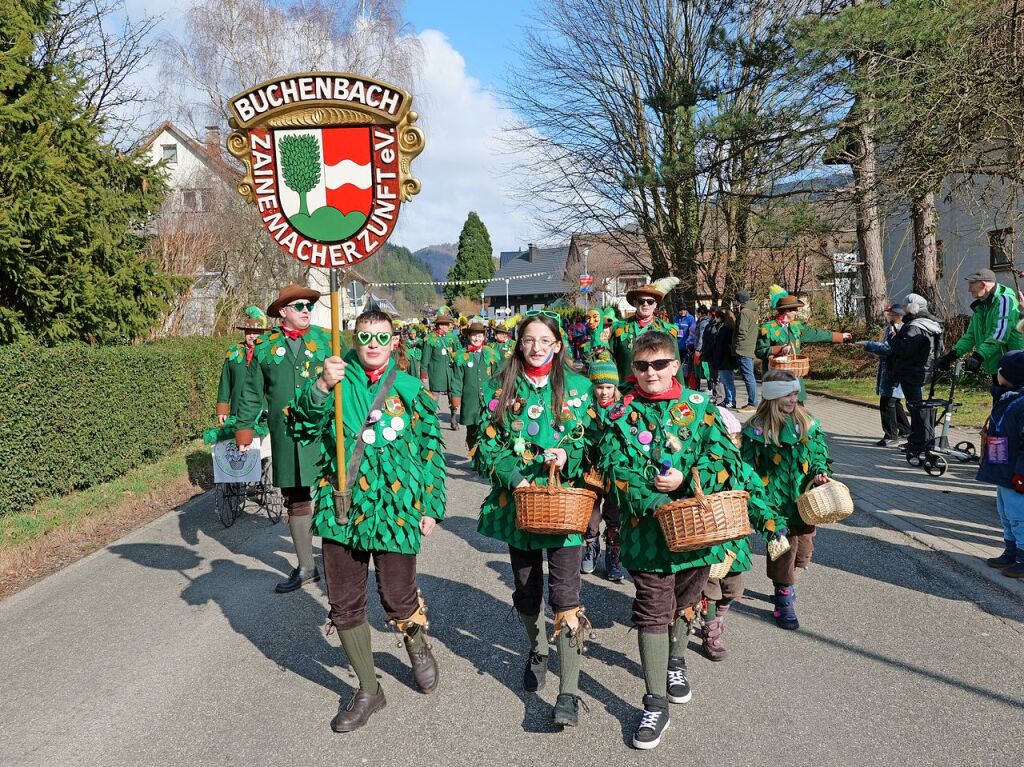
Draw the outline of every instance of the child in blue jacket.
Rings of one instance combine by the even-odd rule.
[[[977,479],[997,485],[997,510],[1004,529],[1004,552],[999,556],[986,560],[989,566],[1002,569],[1002,575],[1013,578],[1024,578],[1024,350],[1007,352],[1000,358],[996,385],[993,389],[994,405],[987,425],[982,434],[982,460]]]

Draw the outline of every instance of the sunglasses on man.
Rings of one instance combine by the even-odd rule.
[[[657,305],[658,303],[657,299],[652,298],[648,297],[643,297],[638,299],[638,305]]]
[[[312,311],[316,304],[316,302],[304,302],[300,301],[289,304],[287,306],[299,312],[306,311],[312,312]]]
[[[365,347],[375,338],[380,346],[386,346],[390,344],[393,336],[393,334],[389,332],[372,333],[364,331],[355,332],[355,337],[356,343],[360,346]]]
[[[649,368],[653,368],[656,371],[664,371],[671,363],[677,361],[674,359],[656,359],[658,360],[644,361],[632,361],[632,367],[641,373],[647,372]]]

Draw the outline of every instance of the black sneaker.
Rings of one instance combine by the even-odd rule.
[[[547,662],[547,656],[542,656],[535,652],[531,652],[523,676],[523,687],[525,691],[531,692],[535,692],[543,688],[546,680]]]
[[[689,702],[693,695],[686,674],[685,662],[682,658],[672,657],[669,659],[667,688],[667,696],[670,703],[679,704]]]
[[[579,717],[579,706],[582,704],[586,710],[589,710],[584,702],[578,695],[567,693],[560,693],[557,697],[553,710],[553,725],[564,727],[571,726],[577,726]]]
[[[646,694],[643,699],[644,709],[638,726],[633,735],[632,744],[634,748],[645,750],[655,749],[660,742],[662,735],[668,728],[670,723],[668,699],[650,694]]]

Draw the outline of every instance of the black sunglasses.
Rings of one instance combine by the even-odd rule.
[[[664,371],[671,363],[677,361],[674,359],[656,359],[658,360],[646,361],[633,361],[632,366],[638,371],[642,373],[647,372],[648,369],[653,367],[657,371]]]
[[[647,297],[643,297],[638,299],[638,305],[647,305],[645,304],[657,305],[659,300]]]

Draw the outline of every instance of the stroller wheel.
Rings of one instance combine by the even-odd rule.
[[[956,444],[955,449],[973,458],[976,454],[976,449],[974,443],[967,441],[962,441]]]
[[[926,472],[931,476],[940,476],[944,475],[948,467],[948,464],[945,458],[941,456],[935,456],[926,460],[924,466]]]
[[[924,460],[921,453],[913,453],[908,451],[906,455],[906,462],[912,466],[918,467],[922,466]]]

